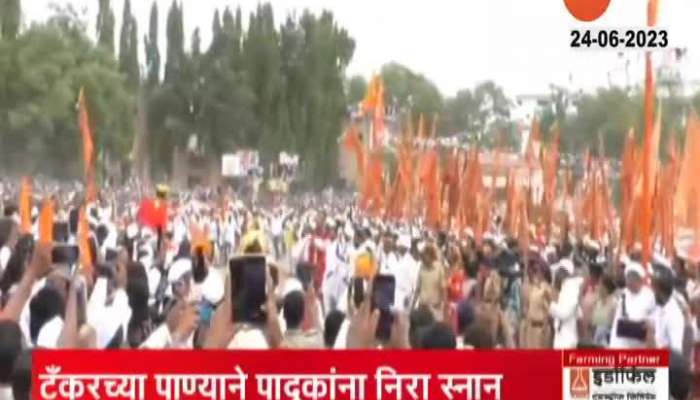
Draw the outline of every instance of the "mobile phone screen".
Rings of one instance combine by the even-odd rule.
[[[236,257],[230,260],[229,265],[231,281],[232,307],[233,313],[232,317],[234,321],[255,322],[263,322],[265,319],[265,315],[261,308],[266,299],[266,260],[264,256],[260,255],[245,255],[247,256]]]
[[[376,337],[381,340],[389,340],[391,333],[391,327],[393,323],[393,319],[392,308],[394,304],[395,288],[396,285],[394,276],[390,275],[379,275],[375,277],[372,289],[371,306],[373,310],[378,308],[380,315],[376,333]]]
[[[68,222],[55,222],[53,225],[53,237],[55,242],[64,243],[68,242],[69,234],[69,227]]]

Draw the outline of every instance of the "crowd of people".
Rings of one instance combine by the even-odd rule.
[[[246,203],[228,189],[200,189],[172,194],[165,187],[157,190],[157,205],[167,208],[167,223],[150,227],[141,217],[142,194],[133,187],[103,190],[97,200],[86,205],[91,237],[88,262],[82,257],[57,260],[57,250],[77,243],[78,210],[84,199],[72,188],[48,185],[35,191],[31,230],[20,230],[19,184],[7,183],[1,189],[3,216],[0,221],[0,398],[30,398],[31,352],[33,348],[250,349],[480,349],[661,348],[671,350],[671,390],[674,398],[687,399],[700,313],[700,278],[697,261],[679,249],[671,259],[655,253],[652,263],[643,264],[639,246],[620,254],[611,246],[582,237],[543,241],[533,237],[526,249],[521,239],[504,233],[497,212],[488,232],[478,239],[470,230],[458,232],[428,228],[419,221],[392,221],[363,214],[351,197],[312,195],[290,198],[265,206]],[[234,301],[246,287],[231,283],[230,260],[244,256],[265,256],[265,295],[259,320],[248,319]],[[39,240],[38,225],[41,201],[51,197],[55,207],[55,224],[66,224],[68,234],[49,243]],[[376,296],[381,277],[392,284],[381,288],[393,298],[380,300]]]

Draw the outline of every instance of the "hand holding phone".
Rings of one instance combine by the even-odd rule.
[[[385,341],[390,339],[391,333],[391,329],[393,322],[393,316],[392,309],[394,305],[395,291],[396,284],[394,275],[376,275],[372,286],[371,303],[371,310],[379,310],[380,314],[376,334],[377,339]]]
[[[258,323],[265,322],[266,316],[262,308],[267,299],[266,294],[266,280],[267,275],[266,260],[264,255],[246,255],[238,257],[232,258],[229,263],[231,286],[232,318],[236,321]]]

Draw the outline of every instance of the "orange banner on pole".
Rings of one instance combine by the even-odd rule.
[[[640,209],[640,232],[642,244],[642,258],[645,265],[651,261],[653,240],[652,223],[653,197],[655,189],[659,139],[660,135],[660,114],[656,118],[656,127],[654,123],[655,89],[653,63],[651,51],[645,53],[645,84],[644,111],[645,131],[642,158],[642,195]],[[655,26],[658,18],[658,0],[648,0],[647,23],[649,27]]]
[[[94,201],[97,197],[97,190],[95,184],[95,173],[94,164],[95,160],[93,138],[85,96],[83,87],[81,89],[79,95],[79,125],[81,133],[83,148],[84,177],[85,179],[86,191],[85,195],[87,201]]]
[[[80,258],[81,268],[85,271],[92,271],[93,267],[93,261],[92,252],[90,244],[90,230],[86,213],[85,206],[80,208],[78,226],[78,244],[80,252]]]
[[[693,230],[696,235],[700,235],[700,180],[697,179],[697,172],[700,167],[700,120],[695,112],[691,111],[688,117],[685,144],[683,153],[679,168],[678,186],[676,192],[674,209],[677,222],[682,226]]]
[[[351,125],[346,132],[344,136],[343,143],[343,147],[350,152],[355,156],[356,165],[359,177],[361,178],[364,174],[365,164],[366,160],[364,148],[357,128],[355,125]]]
[[[53,229],[55,209],[54,202],[52,199],[48,198],[43,203],[42,208],[39,215],[38,225],[39,235],[39,241],[47,243],[53,243]]]
[[[32,182],[30,177],[23,177],[20,185],[19,204],[20,226],[20,232],[24,234],[31,232],[32,228],[31,214],[32,204]]]

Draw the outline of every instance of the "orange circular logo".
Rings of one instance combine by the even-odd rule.
[[[608,7],[611,0],[564,0],[566,6],[569,12],[577,19],[581,21],[590,22],[599,18],[604,14]]]

